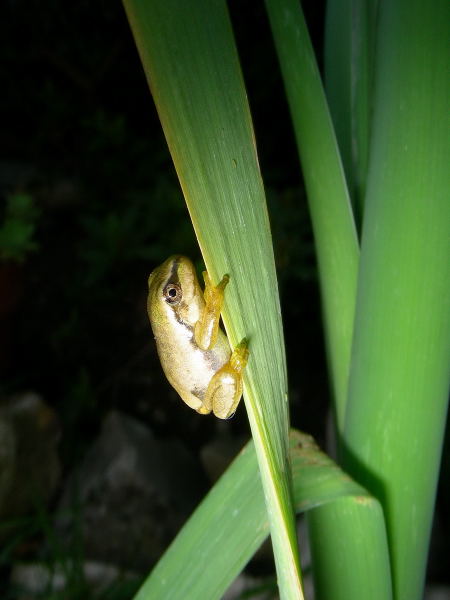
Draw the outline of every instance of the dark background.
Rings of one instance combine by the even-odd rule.
[[[82,2],[63,6],[56,2],[10,3],[8,19],[3,21],[3,81],[9,82],[1,99],[3,118],[0,173],[3,195],[20,190],[32,194],[39,209],[35,239],[39,249],[29,254],[23,268],[22,293],[14,317],[14,329],[2,371],[3,395],[24,389],[37,390],[57,411],[65,428],[61,447],[69,465],[96,429],[103,413],[113,407],[124,409],[145,420],[160,435],[180,435],[190,445],[199,445],[214,431],[214,419],[199,417],[181,403],[163,379],[145,312],[148,272],[172,253],[184,253],[200,263],[201,259],[168,150],[122,6],[118,4]],[[270,211],[287,338],[293,423],[321,438],[328,395],[313,244],[298,161],[281,80],[263,7],[250,4],[243,8],[236,2],[230,6],[253,115],[260,158],[270,206]],[[229,428],[249,431],[243,407]],[[317,26],[317,42],[321,47],[321,29]],[[314,12],[314,24],[323,16]]]
[[[200,263],[199,252],[180,189],[121,3],[107,1],[66,3],[34,0],[4,3],[1,22],[1,76],[0,217],[8,194],[25,191],[33,197],[38,211],[35,236],[36,248],[15,273],[16,299],[2,337],[0,394],[3,400],[25,390],[37,391],[56,413],[62,430],[59,448],[64,474],[69,473],[97,435],[104,415],[115,408],[142,420],[158,438],[178,438],[194,455],[217,434],[218,423],[213,417],[201,417],[184,405],[164,380],[146,316],[147,277],[150,271],[172,253],[184,253]],[[252,113],[262,171],[268,197],[286,336],[292,425],[312,434],[324,446],[329,397],[314,250],[303,184],[280,75],[262,3],[233,1],[229,3]],[[324,10],[322,3],[304,3],[311,35],[321,64]],[[235,439],[248,439],[250,430],[242,404],[233,420],[222,425]]]

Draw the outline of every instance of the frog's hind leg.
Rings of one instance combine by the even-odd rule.
[[[208,386],[203,403],[203,409],[208,412],[213,411],[216,417],[223,419],[227,419],[233,416],[235,412],[242,395],[243,384],[242,383],[242,371],[246,366],[248,358],[248,344],[245,337],[234,350],[229,360],[212,378]]]

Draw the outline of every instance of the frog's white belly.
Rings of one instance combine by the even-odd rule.
[[[202,350],[196,345],[193,335],[193,328],[177,321],[176,326],[177,336],[167,336],[167,331],[158,335],[159,331],[155,332],[158,351],[163,369],[167,378],[171,384],[190,407],[196,409],[201,407],[209,383],[214,374],[229,360],[231,353],[227,339],[224,333],[219,329],[216,345],[210,350],[206,351]]]

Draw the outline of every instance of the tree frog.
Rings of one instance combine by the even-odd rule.
[[[231,353],[227,337],[219,328],[220,314],[223,302],[224,290],[229,280],[229,276],[225,275],[217,286],[213,286],[207,272],[203,273],[206,289],[202,292],[192,262],[184,256],[176,255],[170,257],[150,274],[148,282],[149,286],[147,309],[162,366],[168,380],[186,404],[201,414],[207,414],[212,411],[219,419],[227,419],[233,416],[242,394],[242,371],[246,365],[248,356],[248,346],[245,337]]]

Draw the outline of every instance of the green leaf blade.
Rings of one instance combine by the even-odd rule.
[[[369,0],[330,0],[327,4],[327,10],[325,26],[325,39],[324,62],[326,92],[335,129],[358,224],[362,221],[367,174],[370,139],[370,124],[373,105],[374,43],[376,24],[377,3]]]
[[[343,168],[319,72],[300,5],[294,0],[266,0],[267,10],[282,72],[304,175],[316,246],[322,297],[328,355],[332,377],[337,425],[341,433],[344,425],[353,324],[359,254],[358,240]]]
[[[244,397],[257,453],[271,524],[272,539],[281,595],[286,598],[302,598],[287,449],[288,415],[286,364],[274,259],[263,185],[258,163],[250,114],[225,2],[217,0],[205,6],[180,0],[163,0],[146,3],[126,0],[125,6],[180,181],[205,262],[213,282],[218,282],[225,272],[231,276],[225,296],[223,319],[231,343],[234,347],[244,336],[250,341],[250,359],[244,375]]]

